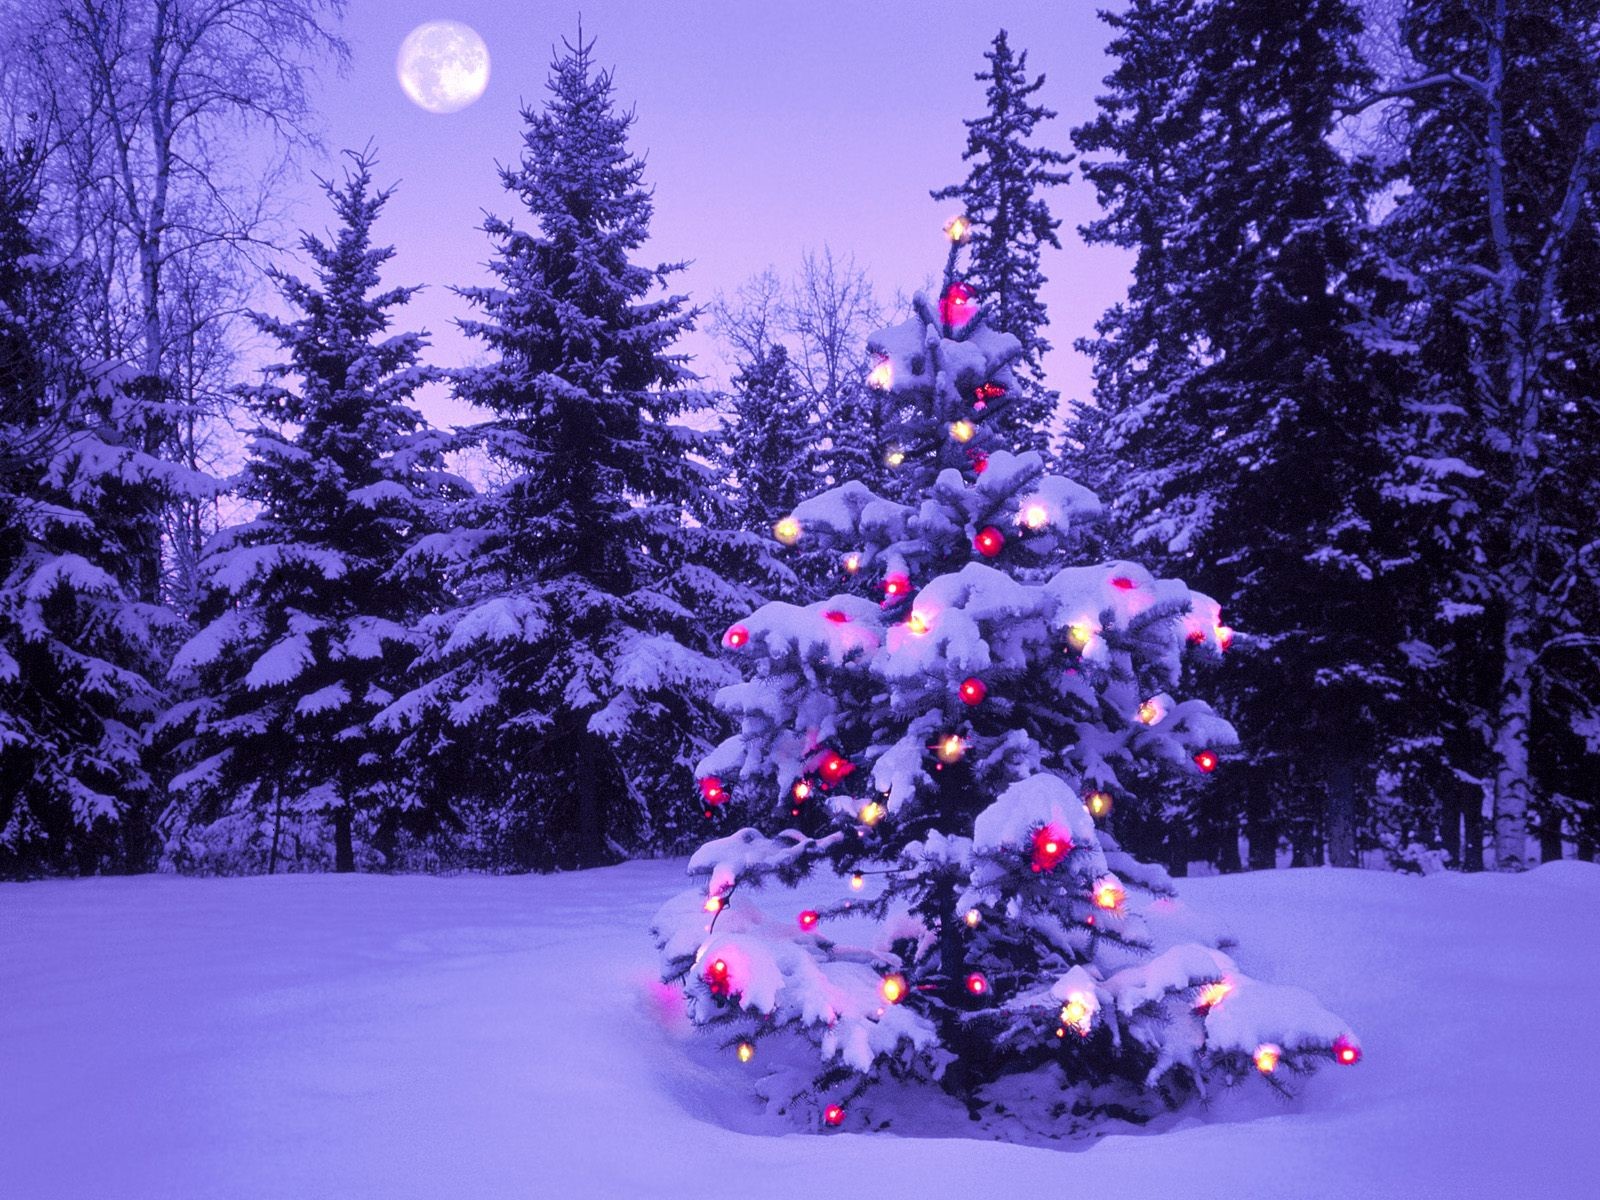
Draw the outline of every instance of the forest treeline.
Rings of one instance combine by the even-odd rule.
[[[461,290],[480,365],[441,371],[405,318],[415,287],[387,279],[380,169],[370,152],[350,153],[323,184],[329,217],[278,213],[275,199],[318,146],[309,80],[346,59],[338,0],[6,0],[0,143],[0,876],[131,871],[555,869],[686,849],[714,822],[782,820],[749,797],[707,806],[691,767],[725,732],[713,695],[739,678],[722,630],[764,600],[815,601],[841,585],[839,562],[773,529],[804,497],[849,478],[894,495],[897,449],[865,344],[892,307],[849,256],[826,248],[698,306],[648,254],[652,196],[612,79],[583,43],[561,45],[503,176],[505,213],[484,220],[492,280]],[[1600,833],[1600,471],[1600,200],[1600,3],[1503,0],[1132,0],[1106,21],[1112,58],[1094,111],[1063,120],[1038,99],[1051,46],[973,45],[984,102],[965,128],[963,179],[934,190],[928,219],[970,222],[970,289],[1023,349],[1002,430],[1102,496],[1107,519],[1080,537],[1087,558],[1138,558],[1222,601],[1232,645],[1189,689],[1212,698],[1243,740],[1215,774],[1180,791],[1115,796],[1115,835],[1140,857],[1228,870],[1285,863],[1515,869],[1538,857],[1593,856]],[[1052,327],[1040,295],[1052,254],[1070,235],[1130,252],[1129,291],[1090,331]],[[1094,396],[1062,398],[1049,384],[1048,353],[1071,339],[1094,360]],[[698,322],[738,363],[727,388],[710,388],[681,348]],[[432,429],[416,407],[423,388],[448,388],[480,417],[459,430]],[[1049,202],[1060,187],[1093,187],[1101,214],[1080,230],[1063,229]],[[277,366],[246,370],[245,337],[265,339]],[[331,230],[277,245],[286,219]]]

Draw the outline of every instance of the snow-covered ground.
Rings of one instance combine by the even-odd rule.
[[[0,886],[0,1193],[6,1200],[273,1197],[806,1197],[1339,1197],[1590,1197],[1600,1190],[1600,866],[1561,862],[1518,877],[1400,877],[1378,873],[1300,870],[1184,881],[1185,901],[1222,918],[1241,940],[1240,964],[1258,976],[1308,986],[1358,1030],[1367,1058],[1356,1068],[1326,1068],[1291,1102],[1250,1086],[1166,1130],[1048,1146],[878,1133],[786,1133],[756,1117],[748,1098],[752,1070],[684,1035],[670,997],[655,985],[649,918],[682,881],[682,863],[644,863],[558,877],[289,877],[213,880],[149,877]]]

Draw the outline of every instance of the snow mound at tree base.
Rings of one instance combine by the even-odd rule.
[[[1255,1087],[1226,1090],[1204,1107],[1145,1125],[1032,1127],[996,1111],[978,1123],[937,1089],[907,1091],[899,1111],[853,1115],[837,1133],[796,1133],[788,1119],[762,1113],[753,1069],[686,1028],[677,997],[657,983],[648,921],[685,880],[681,860],[548,877],[290,877],[208,880],[149,877],[0,885],[0,1194],[31,1200],[88,1197],[565,1197],[843,1196],[886,1190],[926,1197],[1034,1194],[1057,1189],[1093,1196],[1468,1197],[1591,1195],[1600,1160],[1591,1131],[1600,1114],[1600,1024],[1592,1020],[1600,973],[1600,867],[1555,863],[1519,877],[1402,876],[1304,869],[1178,881],[1183,902],[1224,922],[1239,939],[1239,965],[1258,979],[1304,985],[1360,1029],[1366,1058],[1355,1068],[1324,1067],[1292,1101]],[[1033,1110],[1045,1090],[1029,1075],[990,1098],[1013,1114]]]

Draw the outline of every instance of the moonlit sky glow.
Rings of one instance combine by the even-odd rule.
[[[982,110],[981,55],[1000,26],[1048,78],[1039,98],[1062,115],[1044,127],[1050,145],[1067,150],[1069,128],[1088,119],[1110,61],[1103,56],[1107,33],[1090,4],[1057,0],[998,0],[986,5],[930,0],[914,5],[821,3],[817,0],[688,0],[670,7],[625,0],[584,0],[581,18],[599,64],[614,71],[619,104],[637,108],[630,147],[645,156],[656,209],[647,261],[689,261],[676,286],[700,304],[770,265],[786,276],[808,247],[856,257],[886,299],[921,286],[942,268],[949,207],[929,200],[928,191],[963,177],[964,119]],[[558,4],[460,0],[443,12],[434,0],[356,0],[343,25],[356,57],[350,73],[321,83],[328,155],[306,165],[318,174],[338,174],[340,150],[375,144],[377,182],[400,184],[376,231],[398,247],[384,282],[429,285],[401,315],[406,327],[429,330],[432,361],[447,367],[471,363],[482,349],[453,326],[469,310],[449,287],[485,282],[490,245],[478,227],[485,211],[528,221],[500,185],[496,164],[515,160],[521,145],[520,103],[541,104],[552,45],[576,36],[579,9]],[[1083,247],[1074,228],[1097,213],[1092,189],[1077,179],[1051,196],[1065,249],[1045,254],[1052,381],[1068,400],[1089,394],[1088,362],[1070,347],[1125,289],[1128,259],[1119,250]],[[448,117],[425,111],[409,100],[392,73],[401,41],[418,25],[443,18],[469,25],[486,41],[495,72],[483,98]],[[700,331],[684,344],[699,371],[715,383],[729,374],[715,341]],[[440,391],[423,403],[430,419],[446,424],[474,419],[471,411]],[[297,221],[319,232],[329,224],[325,203],[308,178]]]

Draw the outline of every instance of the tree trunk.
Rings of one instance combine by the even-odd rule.
[[[1465,842],[1463,856],[1463,868],[1469,872],[1480,872],[1485,869],[1484,848],[1484,815],[1483,811],[1485,796],[1481,793],[1473,796],[1463,809]]]
[[[1217,868],[1221,873],[1239,873],[1244,869],[1239,849],[1239,831],[1237,825],[1230,821],[1221,828],[1217,846],[1215,860]]]
[[[274,784],[273,789],[273,827],[269,853],[268,874],[275,874],[279,860],[282,828],[282,812],[281,793]]]
[[[335,809],[333,813],[335,841],[335,871],[341,873],[353,873],[355,869],[352,832],[352,812],[347,804]]]
[[[1440,796],[1440,841],[1451,865],[1459,868],[1462,864],[1462,830],[1463,808],[1456,790],[1450,787],[1443,787]]]
[[[580,866],[590,867],[606,863],[605,826],[602,797],[596,776],[609,758],[609,746],[596,735],[585,731],[579,741],[580,749],[575,762],[575,775],[578,827],[578,854]]]
[[[1561,813],[1553,809],[1542,814],[1539,829],[1540,862],[1560,861],[1564,855]]]
[[[1495,739],[1494,812],[1494,850],[1497,870],[1519,871],[1527,866],[1527,819],[1532,793],[1528,749],[1533,700],[1535,604],[1531,533],[1514,528],[1512,561],[1506,575],[1508,609],[1503,640],[1503,665]],[[1523,488],[1513,488],[1513,501]]]
[[[1246,833],[1248,844],[1248,865],[1251,870],[1275,869],[1279,838],[1276,824],[1271,817],[1271,786],[1266,780],[1256,779],[1246,785],[1249,789],[1246,798]]]
[[[1326,811],[1325,825],[1327,832],[1329,866],[1352,868],[1358,866],[1356,830],[1356,775],[1354,762],[1341,755],[1329,761],[1325,783]]]

